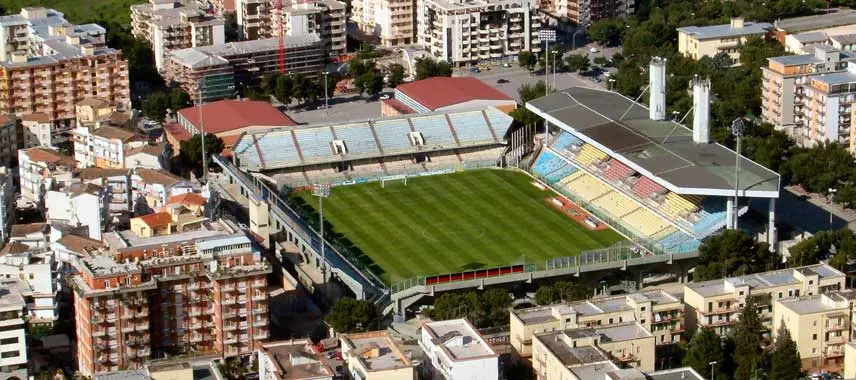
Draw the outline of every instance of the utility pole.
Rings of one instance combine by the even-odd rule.
[[[202,172],[203,179],[203,183],[207,184],[208,162],[205,150],[205,136],[204,127],[202,106],[203,100],[202,95],[204,88],[204,79],[200,79],[197,84],[197,93],[198,97],[197,106],[199,122],[199,125],[201,133],[201,146],[202,154],[203,174]]]
[[[741,140],[746,128],[742,118],[738,118],[732,121],[731,131],[736,140],[735,175],[735,191],[733,217],[733,228],[738,229],[738,211],[739,207],[738,203],[739,197],[739,180],[740,162]]]

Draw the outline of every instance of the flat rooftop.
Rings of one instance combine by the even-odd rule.
[[[598,337],[601,343],[612,342],[619,342],[652,337],[653,335],[640,324],[636,322],[622,324],[603,327],[585,328],[565,330],[564,332],[569,338],[576,339],[590,337]]]
[[[275,51],[278,49],[278,38],[270,38],[268,39],[252,40],[237,42],[231,42],[219,45],[212,45],[174,50],[168,53],[176,63],[192,68],[199,68],[228,63],[228,57]],[[315,34],[306,34],[308,35],[288,36],[284,36],[284,46],[286,50],[312,46],[320,43],[320,38]]]
[[[528,102],[526,107],[540,116],[568,131],[672,191],[677,193],[719,196],[733,196],[735,184],[735,152],[717,143],[697,144],[693,141],[691,129],[672,121],[649,120],[648,107],[614,92],[580,87],[572,87]],[[778,198],[780,178],[778,174],[743,156],[740,159],[739,186],[742,197]]]
[[[838,311],[841,312],[849,318],[850,301],[856,299],[856,290],[851,289],[846,291],[829,293],[804,297],[795,299],[783,300],[779,301],[782,306],[798,314],[812,314]]]
[[[690,26],[677,28],[677,31],[693,35],[700,40],[709,39],[750,35],[763,34],[772,29],[773,25],[765,22],[757,22],[745,21],[743,28],[732,28],[730,24],[725,24],[706,26]]]
[[[497,357],[499,356],[487,342],[483,338],[479,332],[465,319],[454,319],[456,320],[436,321],[428,322],[423,324],[423,329],[427,331],[431,336],[434,344],[442,348],[449,358],[454,361],[479,359],[489,357]]]
[[[202,223],[202,228],[198,230],[153,237],[140,237],[129,230],[116,231],[104,234],[104,240],[114,250],[118,249],[157,245],[167,245],[182,242],[194,242],[199,239],[229,235],[238,231],[221,219],[216,221],[207,221]]]
[[[412,367],[412,363],[402,352],[398,346],[392,339],[389,334],[383,331],[376,331],[367,333],[346,335],[342,338],[350,347],[346,348],[351,352],[351,356],[358,357],[365,363],[365,366],[368,371],[380,371]],[[341,348],[345,350],[346,346]]]
[[[647,373],[647,378],[653,380],[705,380],[705,378],[690,367],[679,368],[652,372]]]
[[[15,280],[6,281],[0,282],[0,310],[4,311],[13,310],[20,310],[24,308],[26,304],[24,299],[21,294],[18,282]]]
[[[634,299],[636,303],[649,301],[656,305],[681,302],[677,298],[660,289],[655,289],[624,295],[587,300],[555,305],[516,310],[512,312],[525,324],[539,324],[558,320],[553,314],[553,310],[557,310],[560,315],[576,313],[580,317],[634,309],[629,302]]]
[[[566,344],[561,337],[565,332],[560,331],[553,331],[536,335],[546,347],[566,366],[576,366],[595,363],[611,362],[611,359],[601,350],[594,346],[572,347]]]
[[[769,61],[778,63],[784,66],[799,66],[811,64],[820,64],[825,62],[825,59],[819,57],[812,53],[813,54],[792,55],[767,58]],[[841,61],[853,60],[856,56],[856,53],[846,50],[835,50],[820,48],[829,51],[839,52]]]
[[[309,349],[309,342],[305,340],[291,342],[287,341],[281,342],[272,342],[264,344],[264,350],[275,364],[279,366],[284,379],[304,379],[320,377],[330,377],[334,375],[333,369],[321,362],[320,358]]]
[[[729,294],[733,292],[729,288],[746,284],[753,290],[758,290],[800,283],[801,281],[797,276],[798,271],[809,274],[816,273],[822,279],[834,277],[844,277],[845,274],[826,264],[816,264],[814,265],[780,270],[722,279],[691,283],[687,284],[686,286],[703,296],[708,297]]]
[[[791,33],[829,28],[848,25],[852,25],[856,24],[856,10],[846,9],[832,9],[833,12],[809,16],[790,18],[774,22],[775,28],[781,30]]]

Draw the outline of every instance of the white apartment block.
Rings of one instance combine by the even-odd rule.
[[[74,179],[83,183],[95,185],[107,190],[109,194],[107,201],[107,207],[109,211],[109,218],[106,223],[115,224],[124,224],[128,222],[132,213],[131,169],[112,169],[88,168],[78,170]]]
[[[417,39],[416,21],[415,17],[417,2],[413,0],[351,0],[351,6],[350,19],[362,32],[379,38],[381,46],[388,48],[416,43]]]
[[[133,209],[135,216],[144,215],[155,212],[163,207],[166,203],[169,197],[195,191],[193,184],[189,181],[163,170],[159,170],[143,168],[136,168],[131,178]]]
[[[10,379],[14,378],[27,379],[27,369],[28,365],[26,339],[25,303],[16,280],[0,282],[0,326],[4,326],[0,332],[0,377]]]
[[[166,53],[171,50],[210,45],[225,44],[224,23],[224,18],[209,13],[194,2],[190,1],[168,0],[150,0],[145,4],[131,5],[132,26],[134,35],[148,41],[153,48],[156,66],[160,71],[163,67],[166,59]]]
[[[90,239],[101,240],[102,232],[106,227],[106,223],[109,219],[110,211],[110,192],[106,189],[90,183],[71,183],[59,191],[53,190],[47,192],[45,198],[46,219],[51,224],[61,224],[73,228],[85,228]]]
[[[247,40],[262,39],[277,37],[281,34],[285,36],[303,36],[313,34],[317,35],[322,41],[324,51],[330,58],[347,53],[346,36],[346,28],[347,16],[345,3],[337,0],[311,0],[305,1],[283,0],[281,12],[276,9],[275,0],[236,0],[237,21],[241,35]]]
[[[58,316],[58,305],[59,283],[57,277],[57,266],[50,248],[45,246],[37,248],[32,248],[23,243],[11,242],[4,247],[0,259],[0,281],[7,279],[17,279],[20,292],[26,303],[28,322],[32,324],[51,324],[55,322]]]
[[[494,380],[499,378],[498,355],[474,327],[465,319],[427,322],[422,325],[422,335],[418,342],[430,363],[425,363],[426,367],[430,364],[433,369],[434,377],[449,380],[457,379],[486,380]]]
[[[48,190],[59,188],[60,184],[71,180],[71,176],[75,163],[73,158],[51,149],[36,147],[38,148],[23,149],[18,151],[20,186],[20,191],[23,199],[34,203],[43,210],[44,204],[44,196]]]
[[[16,192],[13,180],[13,176],[9,169],[4,166],[0,166],[0,237],[0,241],[5,242],[9,237],[10,230],[16,219],[15,215],[16,205]]]
[[[0,61],[4,61],[11,60],[12,53],[18,51],[27,51],[29,44],[28,19],[21,17],[17,17],[13,16],[4,16],[0,17]]]
[[[534,0],[478,0],[471,1],[449,0],[423,0],[418,11],[418,31],[419,41],[435,58],[457,65],[464,65],[487,61],[494,61],[510,58],[514,59],[521,51],[540,51],[540,41],[537,36],[541,26],[538,10],[538,2]]]
[[[113,169],[125,167],[125,152],[131,148],[132,142],[135,138],[135,133],[129,130],[108,126],[102,126],[97,129],[82,126],[75,129],[74,134],[74,142],[75,160],[80,168],[92,167]],[[139,142],[140,146],[146,142]]]

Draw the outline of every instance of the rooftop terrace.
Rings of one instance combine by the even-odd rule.
[[[380,371],[412,367],[412,363],[402,352],[398,346],[386,332],[378,331],[359,334],[352,334],[346,335],[341,338],[344,343],[342,349],[349,352],[352,357],[359,358],[365,365],[367,371]]]
[[[487,343],[479,333],[469,322],[464,319],[455,319],[457,320],[434,321],[423,324],[423,328],[428,332],[436,346],[441,347],[450,359],[455,361],[477,359],[487,357],[496,357],[498,355]]]
[[[845,274],[826,264],[816,264],[797,268],[792,268],[723,279],[713,280],[701,282],[689,283],[686,287],[706,297],[731,294],[734,286],[747,285],[753,290],[760,290],[788,285],[798,284],[802,282],[799,277],[801,272],[805,274],[817,274],[821,280],[836,277],[844,278]]]

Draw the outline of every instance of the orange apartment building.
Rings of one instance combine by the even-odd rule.
[[[75,105],[86,98],[98,97],[122,109],[130,109],[129,80],[127,62],[120,51],[105,46],[106,29],[96,24],[74,25],[65,20],[63,14],[52,9],[38,8],[25,8],[19,15],[5,16],[0,21],[0,28],[6,23],[25,22],[31,25],[26,30],[30,45],[28,50],[21,49],[8,52],[6,60],[0,60],[0,114],[13,114],[20,116],[36,113],[47,115],[52,124],[70,127],[75,117]],[[33,55],[39,51],[46,55]]]
[[[217,353],[225,357],[255,352],[269,336],[266,275],[271,271],[253,240],[226,222],[209,222],[198,230],[162,236],[141,238],[128,231],[109,233],[105,239],[111,247],[88,252],[79,262],[80,274],[74,278],[79,371],[87,375],[127,368],[139,368],[151,358],[190,353],[207,354]]]

